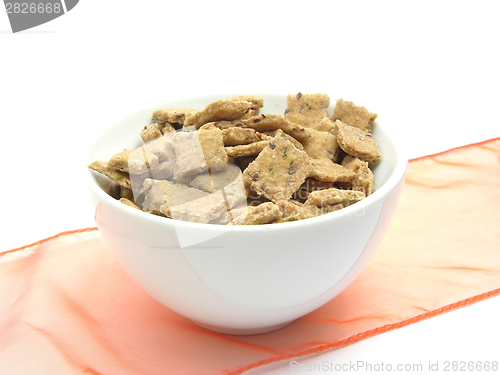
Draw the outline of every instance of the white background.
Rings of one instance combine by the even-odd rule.
[[[73,10],[61,18],[22,33],[12,34],[7,16],[0,6],[0,88],[2,233],[0,251],[15,248],[67,230],[94,226],[93,213],[80,177],[86,148],[94,136],[113,122],[135,110],[174,98],[207,93],[250,92],[306,93],[325,92],[334,100],[340,96],[379,113],[379,122],[404,143],[410,158],[500,136],[499,104],[500,100],[499,16],[500,6],[497,1],[420,1],[416,2],[358,1],[273,1],[231,2],[82,0]],[[440,361],[441,371],[445,361],[500,361],[498,350],[500,298],[493,299],[357,343],[348,347],[297,360],[301,365],[366,361],[372,364],[422,364],[425,370],[430,362]],[[314,373],[307,371],[290,371],[289,360],[253,370],[248,374]]]

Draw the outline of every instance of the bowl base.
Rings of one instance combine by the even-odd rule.
[[[191,321],[201,327],[218,333],[234,335],[253,335],[266,333],[274,331],[286,326],[292,323],[293,321],[288,322],[276,325],[267,327],[250,329],[235,329],[223,327],[214,326],[197,322],[195,321]]]

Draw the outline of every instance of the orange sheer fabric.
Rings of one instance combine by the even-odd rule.
[[[145,294],[123,271],[94,228],[65,233],[0,255],[0,373],[5,374],[131,374],[237,374],[260,365],[344,345],[454,309],[500,293],[500,138],[413,160],[410,164],[400,203],[384,241],[367,268],[343,293],[320,309],[275,332],[252,336],[233,336],[214,333],[197,326],[167,309]]]

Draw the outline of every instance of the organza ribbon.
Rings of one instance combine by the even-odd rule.
[[[0,371],[1,375],[20,374],[139,374],[237,374],[261,365],[354,343],[362,339],[413,323],[500,294],[500,138],[416,159],[410,162],[400,202],[385,238],[370,263],[358,278],[342,293],[324,306],[284,328],[270,333],[252,336],[234,336],[215,333],[201,328],[156,302],[138,287],[123,271],[95,228],[71,231],[0,254]]]

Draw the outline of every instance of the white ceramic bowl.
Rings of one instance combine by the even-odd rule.
[[[266,332],[279,328],[315,310],[335,297],[355,279],[366,265],[381,241],[394,212],[403,182],[408,159],[384,131],[382,125],[376,122],[373,131],[384,159],[374,168],[377,190],[364,200],[341,210],[319,217],[300,221],[256,226],[224,226],[193,223],[167,219],[138,211],[119,202],[107,194],[98,175],[85,168],[84,176],[96,208],[96,222],[104,239],[117,256],[128,273],[144,290],[161,303],[199,325],[219,332],[235,334],[252,334]],[[139,134],[141,129],[150,122],[153,109],[173,107],[203,108],[212,101],[234,95],[228,94],[185,99],[165,103],[140,111],[119,121],[99,136],[88,151],[87,164],[95,160],[108,160],[111,155],[126,148],[136,148],[142,144]],[[282,113],[286,107],[285,94],[277,95],[263,95],[266,104],[261,113]]]

